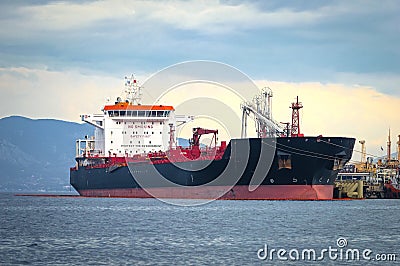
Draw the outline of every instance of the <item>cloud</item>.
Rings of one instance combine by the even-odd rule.
[[[211,1],[136,1],[114,0],[103,0],[99,1],[85,1],[80,3],[72,2],[52,2],[40,5],[36,4],[25,5],[16,9],[17,18],[26,18],[28,23],[26,26],[39,29],[54,29],[59,30],[84,28],[103,21],[117,21],[134,26],[138,24],[153,23],[159,26],[164,25],[169,25],[179,29],[193,30],[204,33],[223,34],[244,30],[268,27],[293,27],[298,28],[304,26],[315,25],[340,19],[347,21],[352,18],[366,17],[382,18],[382,15],[395,14],[398,9],[396,2],[388,1],[384,4],[373,1],[365,1],[341,2],[331,1],[311,4],[268,1],[273,4],[260,5],[251,1],[239,1],[233,4],[215,0]],[[394,25],[386,25],[386,27],[397,29]],[[380,26],[379,21],[374,20],[375,25]]]
[[[146,72],[154,72],[158,69],[177,62],[195,59],[211,59],[234,65],[259,78],[267,77],[275,80],[302,81],[316,80],[326,82],[342,82],[334,79],[321,79],[322,74],[333,78],[335,73],[399,73],[399,22],[397,2],[355,1],[294,2],[280,1],[144,1],[105,0],[101,1],[26,2],[14,1],[2,3],[0,14],[0,67],[35,67],[42,65],[54,70],[88,69],[121,74],[138,66]]]
[[[193,30],[204,33],[215,34],[224,34],[249,29],[256,29],[264,27],[283,27],[316,22],[320,18],[320,14],[308,11],[296,11],[286,8],[270,11],[259,9],[247,1],[237,5],[225,5],[218,1],[198,1],[180,2],[178,1],[173,4],[166,2],[151,12],[149,17],[153,19],[173,26],[180,29]],[[193,12],[194,9],[198,12]]]
[[[27,18],[28,26],[29,27],[45,30],[55,30],[78,29],[81,27],[87,27],[99,21],[110,19],[120,19],[132,17],[135,12],[132,2],[126,1],[120,1],[97,1],[77,3],[73,2],[52,2],[41,5],[28,5],[20,7],[17,12],[21,16]]]
[[[395,3],[388,1],[384,4],[376,3],[376,1],[368,1],[344,3],[335,1],[316,4],[306,4],[271,2],[266,4],[254,3],[250,1],[239,1],[234,4],[215,0],[211,1],[136,1],[114,0],[101,0],[102,1],[64,2],[51,2],[43,4],[31,4],[20,6],[15,11],[18,18],[25,18],[26,26],[32,29],[45,30],[55,30],[78,29],[94,25],[99,22],[108,20],[121,21],[125,24],[130,23],[152,22],[158,24],[170,25],[178,29],[194,30],[205,33],[216,33],[221,34],[239,30],[254,29],[265,27],[296,27],[320,23],[326,20],[357,15],[367,15],[391,11],[396,7]]]
[[[320,18],[320,13],[307,10],[294,10],[283,7],[277,10],[261,10],[249,2],[244,2],[234,5],[225,4],[218,1],[146,1],[103,0],[77,3],[73,2],[52,2],[40,5],[36,4],[30,4],[17,7],[14,12],[16,16],[23,20],[17,26],[40,30],[56,30],[79,29],[94,25],[99,22],[108,20],[121,21],[125,24],[135,22],[142,24],[141,20],[161,24],[170,25],[179,29],[186,29],[209,33],[222,33],[239,29],[257,28],[261,26],[281,26],[296,25],[314,22]],[[7,17],[8,22],[13,17]]]
[[[390,95],[394,95],[399,98],[400,94],[400,75],[393,73],[336,73],[334,79],[338,82],[349,85],[354,84],[365,87],[375,88],[379,88],[379,91]]]
[[[107,96],[118,95],[121,91],[119,87],[123,86],[122,80],[115,79],[111,77],[97,76],[88,76],[75,72],[63,72],[49,71],[45,69],[9,68],[0,68],[0,81],[1,95],[0,114],[3,116],[20,115],[32,118],[52,118],[79,122],[79,115],[86,112],[91,113],[99,113],[101,108],[101,104],[104,103]]]

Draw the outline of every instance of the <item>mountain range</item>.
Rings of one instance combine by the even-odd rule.
[[[0,119],[0,191],[57,191],[69,189],[69,168],[75,164],[75,140],[91,134],[93,130],[90,125],[50,119],[40,119],[36,120],[18,116],[13,116]]]

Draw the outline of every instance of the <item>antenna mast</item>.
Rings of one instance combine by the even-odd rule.
[[[359,143],[361,144],[361,148],[362,152],[361,155],[361,163],[366,163],[366,151],[365,140],[360,140]]]
[[[292,123],[291,136],[294,137],[298,137],[303,135],[300,132],[300,124],[299,126],[300,121],[300,117],[299,110],[304,107],[303,106],[302,103],[298,101],[298,97],[297,95],[296,102],[297,103],[292,103],[292,106],[290,107],[292,110]]]
[[[390,129],[389,127],[389,132],[387,146],[387,162],[390,162],[391,160],[391,138],[390,133]]]
[[[400,162],[400,135],[398,135],[399,141],[398,139],[397,146],[398,144],[397,151],[397,157],[399,164]]]
[[[126,99],[130,104],[137,105],[141,105],[141,101],[142,95],[141,88],[138,84],[138,83],[133,74],[128,78],[129,77],[125,77],[125,89]]]

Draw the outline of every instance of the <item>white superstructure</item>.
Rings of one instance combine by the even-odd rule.
[[[89,114],[81,115],[82,120],[96,127],[95,132],[93,137],[87,137],[83,140],[77,140],[77,156],[122,157],[130,157],[135,155],[168,150],[169,148],[174,147],[176,142],[175,129],[177,122],[187,122],[193,119],[193,117],[187,116],[176,116],[172,106],[158,105],[141,105],[141,88],[132,75],[131,78],[125,78],[125,89],[126,99],[122,100],[119,96],[113,105],[105,105],[102,110],[103,114]]]

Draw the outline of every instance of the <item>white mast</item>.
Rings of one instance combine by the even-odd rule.
[[[142,95],[141,88],[138,84],[138,83],[133,74],[128,78],[129,77],[125,77],[125,93],[126,101],[133,105],[141,105]]]

